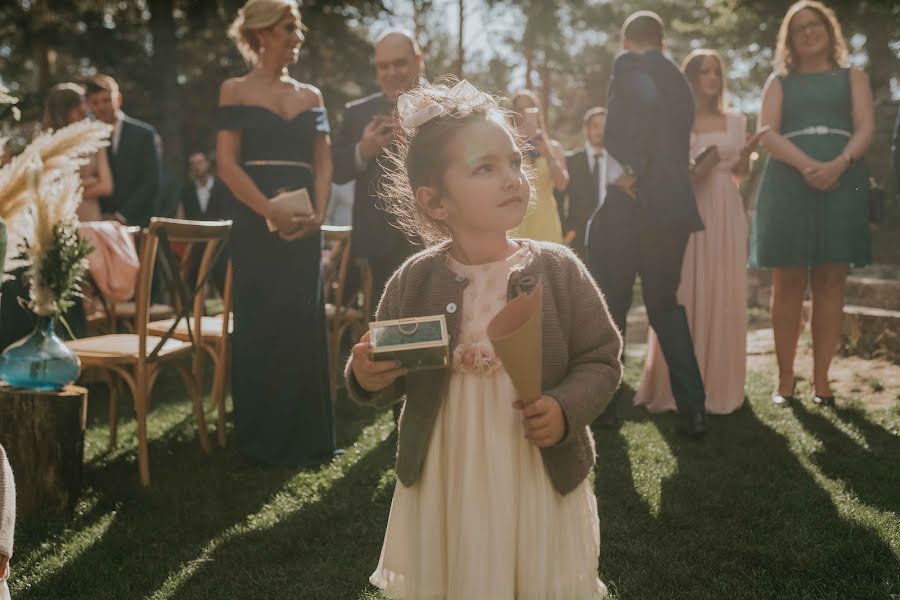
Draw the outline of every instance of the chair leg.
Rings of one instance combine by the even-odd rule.
[[[224,340],[218,343],[217,353],[212,390],[212,400],[215,404],[217,411],[217,435],[219,447],[225,448],[225,388],[227,373],[227,346]]]
[[[118,381],[114,374],[104,369],[104,374],[109,391],[109,427],[110,435],[108,448],[111,450],[117,447],[117,431],[118,419],[117,414],[119,390]]]
[[[188,370],[184,364],[176,363],[176,367],[181,375],[187,390],[192,398],[194,410],[194,414],[201,446],[204,452],[210,453],[210,449],[208,437],[206,429],[204,411],[202,401],[201,387],[200,383],[195,380],[192,373]]]
[[[147,432],[147,413],[149,380],[145,365],[137,365],[135,376],[135,383],[133,391],[138,433],[138,458],[139,472],[142,485],[146,487],[150,487],[149,454]]]
[[[332,402],[334,402],[336,395],[337,378],[338,368],[338,362],[340,355],[340,345],[342,329],[337,322],[333,322],[330,342],[329,355],[329,370],[330,392]]]

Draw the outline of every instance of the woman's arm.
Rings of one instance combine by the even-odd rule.
[[[101,149],[96,153],[97,169],[97,177],[84,185],[83,197],[87,199],[93,199],[112,195],[113,191],[113,180],[107,154],[105,149]]]
[[[851,88],[853,133],[843,152],[853,161],[861,159],[873,141],[874,134],[874,104],[869,79],[865,72],[853,66],[849,71]]]
[[[758,121],[758,128],[768,126],[769,130],[761,137],[761,142],[767,151],[775,158],[793,167],[802,173],[808,169],[815,168],[822,164],[807,155],[788,139],[780,134],[782,117],[783,89],[779,78],[773,74],[769,79],[763,91],[763,99]]]
[[[220,178],[231,191],[236,198],[263,217],[269,219],[273,219],[273,211],[268,199],[239,164],[239,155],[241,144],[241,132],[237,130],[223,130],[218,131],[216,139],[216,151],[217,173]],[[227,79],[220,88],[219,106],[239,104],[237,82]]]
[[[321,133],[316,136],[314,151],[315,196],[315,208],[317,219],[320,224],[324,222],[331,193],[333,174],[333,167],[330,135]],[[317,106],[324,107],[324,102],[321,92],[315,90],[318,101]]]

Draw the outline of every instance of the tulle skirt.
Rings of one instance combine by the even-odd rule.
[[[552,485],[538,449],[525,439],[520,413],[511,407],[517,395],[505,371],[494,375],[454,373],[434,429],[420,479],[410,488],[397,482],[379,564],[369,581],[394,600],[600,600],[607,596],[606,588],[597,576],[600,541],[597,502],[588,479],[564,497]]]

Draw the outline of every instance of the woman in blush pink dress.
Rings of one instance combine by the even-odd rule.
[[[687,311],[695,350],[706,390],[706,412],[712,414],[726,414],[738,409],[743,404],[746,366],[746,274],[748,227],[736,179],[749,172],[749,158],[758,140],[757,136],[747,141],[745,115],[724,110],[723,62],[717,52],[709,50],[695,50],[685,60],[682,67],[693,88],[697,103],[690,156],[697,157],[705,148],[714,147],[711,157],[697,164],[693,177],[697,205],[706,229],[692,234],[685,253],[678,299]],[[653,412],[676,410],[667,368],[656,336],[651,328],[642,380],[633,402]]]

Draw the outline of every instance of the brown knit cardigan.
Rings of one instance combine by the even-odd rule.
[[[594,441],[588,426],[607,406],[621,379],[622,367],[619,357],[622,340],[610,317],[604,298],[582,262],[568,249],[560,245],[517,239],[531,251],[532,260],[509,276],[508,299],[531,292],[540,280],[544,282],[543,307],[543,368],[542,377],[544,393],[556,399],[562,407],[566,421],[566,434],[556,446],[541,449],[543,461],[554,486],[561,495],[572,491],[583,481],[595,462]],[[420,474],[435,421],[448,388],[449,370],[412,372],[376,393],[367,392],[359,385],[348,362],[345,372],[350,395],[357,403],[381,407],[405,399],[399,426],[396,474],[405,486],[412,486]],[[401,266],[388,283],[377,311],[377,320],[385,320],[446,314],[451,355],[456,344],[466,279],[452,272],[446,263],[449,244],[445,242],[416,254]]]

